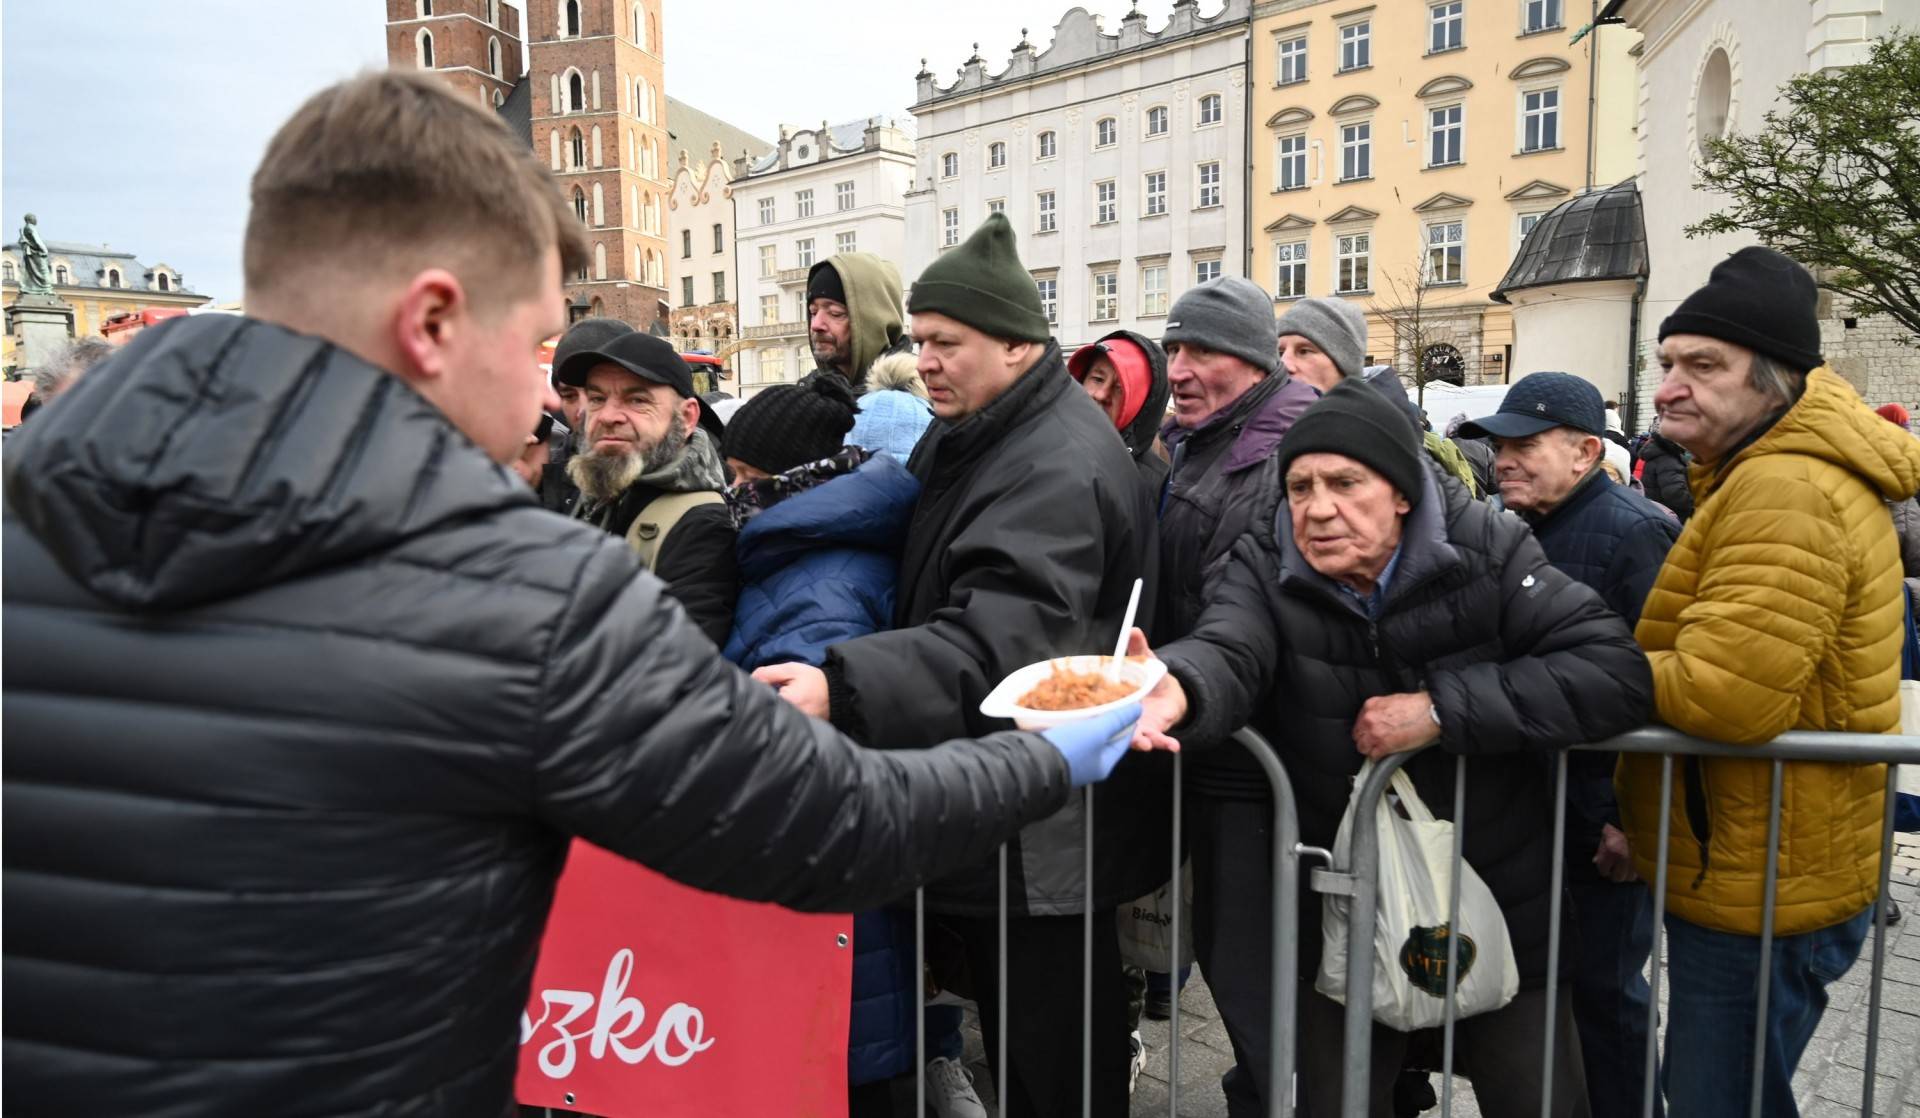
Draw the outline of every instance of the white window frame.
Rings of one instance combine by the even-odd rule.
[[[940,158],[940,179],[949,180],[957,177],[959,173],[959,156],[957,152],[944,152]]]
[[[777,323],[779,312],[779,294],[769,294],[761,296],[760,303],[761,320],[763,325],[773,325]]]
[[[1512,252],[1517,255],[1526,237],[1541,218],[1545,216],[1546,210],[1518,211],[1514,218]]]
[[[1195,209],[1208,209],[1222,206],[1223,188],[1222,164],[1218,161],[1214,160],[1196,164],[1196,178]]]
[[[1371,229],[1334,232],[1334,252],[1332,289],[1335,295],[1362,293],[1371,290]],[[1355,266],[1350,271],[1349,278],[1356,278],[1363,282],[1352,285],[1342,285],[1342,266],[1351,261]]]
[[[1139,270],[1141,295],[1140,316],[1145,317],[1165,316],[1169,305],[1168,266],[1166,259],[1141,265]]]
[[[835,188],[836,212],[845,212],[853,210],[856,206],[855,183],[850,180],[836,183]]]
[[[1007,144],[1003,141],[995,141],[988,145],[988,170],[1004,168],[1007,163]]]
[[[1522,0],[1521,34],[1533,34],[1564,28],[1564,0]]]
[[[776,206],[774,198],[768,197],[757,200],[757,210],[758,224],[762,226],[772,224],[776,221]]]
[[[1423,279],[1430,286],[1456,286],[1465,284],[1464,268],[1466,243],[1464,218],[1447,218],[1423,223]],[[1444,239],[1435,241],[1436,234]]]
[[[1090,281],[1090,322],[1118,321],[1120,304],[1117,266],[1091,272]]]
[[[989,215],[997,213],[1004,215],[1006,211],[1006,198],[994,198],[987,200],[986,207],[986,211]]]
[[[1046,320],[1051,325],[1058,325],[1058,281],[1057,274],[1035,277],[1036,288]]]
[[[1307,271],[1310,259],[1308,243],[1305,239],[1294,241],[1276,241],[1272,244],[1274,264],[1274,288],[1277,299],[1292,299],[1307,296]]]
[[[1093,144],[1094,149],[1100,150],[1115,146],[1118,140],[1117,118],[1109,116],[1100,118],[1095,122],[1093,133],[1094,137]]]
[[[959,244],[959,210],[955,208],[947,208],[942,211],[942,247],[953,247]]]
[[[1144,125],[1144,137],[1151,138],[1168,134],[1170,130],[1170,109],[1164,105],[1149,106],[1143,117]]]
[[[1224,97],[1217,93],[1210,93],[1199,97],[1197,105],[1196,128],[1212,127],[1224,123]]]
[[[1036,137],[1035,156],[1036,161],[1053,159],[1057,157],[1058,148],[1057,133],[1050,129],[1039,132]]]
[[[758,245],[759,273],[760,278],[772,278],[778,273],[777,252],[777,246],[773,245]]]
[[[1562,90],[1558,83],[1523,89],[1519,92],[1516,103],[1518,115],[1516,149],[1521,153],[1559,150],[1562,146],[1561,126]],[[1553,144],[1529,145],[1529,125],[1539,120],[1538,138],[1544,140],[1546,136],[1546,121],[1551,118]],[[1542,97],[1539,107],[1529,108],[1529,98]],[[1547,95],[1551,95],[1552,105],[1547,107],[1544,100]]]
[[[857,231],[845,231],[836,234],[836,254],[847,253],[858,251],[857,246]]]
[[[1219,255],[1193,259],[1193,266],[1196,285],[1208,282],[1220,278],[1223,274],[1223,260]]]
[[[811,238],[803,238],[796,241],[796,266],[802,268],[811,268],[815,262],[815,240]]]
[[[1036,233],[1046,233],[1056,231],[1058,227],[1058,212],[1056,191],[1036,191]]]
[[[1305,189],[1310,185],[1308,160],[1309,144],[1307,134],[1300,132],[1275,137],[1275,178],[1274,189],[1283,191]],[[1297,172],[1290,183],[1288,172],[1291,166]]]
[[[1308,35],[1301,34],[1279,41],[1276,50],[1276,85],[1290,85],[1306,81],[1308,77]],[[1290,76],[1290,70],[1295,72]]]
[[[1338,181],[1343,182],[1364,180],[1371,177],[1371,119],[1345,123],[1340,126],[1341,174]]]
[[[1458,166],[1465,162],[1464,128],[1464,104],[1456,102],[1452,104],[1427,106],[1427,167],[1434,168]],[[1451,153],[1442,152],[1438,149],[1447,144],[1446,133],[1451,133]],[[1439,154],[1451,154],[1452,159],[1436,159]],[[1452,114],[1451,120],[1440,120],[1442,114]]]
[[[1143,216],[1158,216],[1168,213],[1167,186],[1167,178],[1165,170],[1157,170],[1144,173],[1143,178]]]
[[[796,191],[795,197],[796,209],[796,217],[805,218],[813,216],[813,190],[809,188]]]
[[[1464,49],[1464,0],[1440,0],[1429,5],[1429,30],[1428,55]],[[1443,38],[1451,41],[1442,42]]]
[[[1344,73],[1371,67],[1371,30],[1370,19],[1361,19],[1340,26],[1340,66],[1337,72]]]
[[[1093,182],[1095,197],[1095,225],[1111,224],[1118,221],[1118,205],[1117,180],[1107,179]]]

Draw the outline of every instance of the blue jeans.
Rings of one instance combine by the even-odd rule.
[[[1590,865],[1568,865],[1568,921],[1577,932],[1569,978],[1593,1118],[1639,1118],[1644,1091],[1650,989],[1643,972],[1651,950],[1653,898],[1644,882],[1614,883],[1598,875]],[[1665,1114],[1656,1093],[1654,1116]]]
[[[1662,1076],[1670,1112],[1690,1118],[1744,1118],[1748,1113],[1758,988],[1760,937],[1709,930],[1668,913],[1666,917],[1670,991],[1666,1048]],[[1762,1084],[1762,1114],[1769,1118],[1797,1118],[1791,1079],[1828,1003],[1826,986],[1846,972],[1858,955],[1877,907],[1872,906],[1838,925],[1803,934],[1776,938],[1773,943]]]

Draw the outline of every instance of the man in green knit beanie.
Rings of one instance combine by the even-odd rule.
[[[754,672],[801,709],[876,748],[932,747],[966,727],[1003,727],[979,712],[980,701],[1006,676],[1033,662],[1112,647],[1135,579],[1150,578],[1157,551],[1152,502],[1113,423],[1069,375],[1005,216],[996,214],[922,273],[908,297],[912,334],[935,418],[908,463],[922,485],[900,559],[892,629],[831,645],[821,667],[778,663]],[[1027,830],[1007,846],[1007,988],[1020,993],[1008,1017],[1005,1117],[1081,1114],[1081,914],[1089,908],[1084,805],[1077,803]],[[1161,885],[1169,862],[1167,804],[1159,758],[1135,753],[1101,789],[1094,834],[1091,1113],[1126,1113],[1129,1051],[1115,909]],[[991,1053],[997,1053],[1000,873],[996,858],[926,886],[927,908],[963,943]]]

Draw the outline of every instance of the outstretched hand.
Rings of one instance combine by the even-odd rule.
[[[1166,732],[1186,719],[1188,704],[1182,684],[1169,672],[1143,700],[1141,716],[1132,741],[1132,749],[1140,751],[1161,750],[1178,753],[1181,744]],[[1127,652],[1127,656],[1156,659],[1142,630],[1135,628],[1130,631]]]
[[[830,718],[830,695],[825,674],[819,669],[803,663],[791,662],[763,666],[752,673],[753,679],[772,685],[781,697],[809,716],[824,721]]]

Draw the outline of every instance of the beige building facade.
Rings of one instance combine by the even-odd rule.
[[[1593,19],[1592,0],[1267,0],[1254,7],[1250,74],[1252,277],[1276,296],[1276,313],[1301,296],[1351,298],[1369,313],[1369,362],[1489,384],[1533,370],[1514,368],[1511,308],[1489,299],[1533,223],[1553,207],[1586,190],[1610,186],[1635,172],[1634,31],[1604,26],[1570,42]]]

